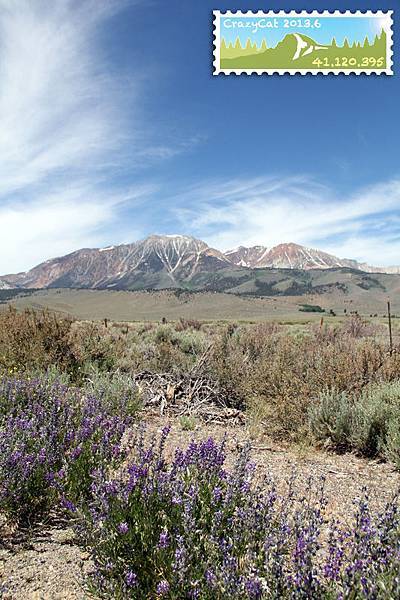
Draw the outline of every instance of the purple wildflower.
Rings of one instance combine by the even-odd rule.
[[[209,568],[208,568],[205,573],[205,578],[207,583],[211,588],[214,587],[217,580],[217,578],[214,572]]]
[[[76,507],[73,502],[66,498],[63,498],[61,501],[61,505],[66,509],[71,512],[76,512]]]
[[[165,596],[170,590],[170,584],[165,580],[163,580],[159,582],[156,589],[156,592],[158,596]]]
[[[262,588],[261,581],[256,577],[252,577],[254,578],[249,578],[245,583],[245,588],[247,592],[249,598],[253,600],[259,600],[262,596]]]
[[[130,588],[135,587],[137,584],[137,576],[132,570],[128,570],[125,576],[125,581],[126,585]]]
[[[215,502],[219,502],[222,498],[223,494],[222,489],[220,486],[216,486],[213,491],[213,499]]]
[[[126,522],[122,522],[118,525],[118,529],[119,533],[123,534],[123,535],[127,533],[129,529],[129,527],[127,523]]]
[[[163,533],[162,531],[159,537],[158,548],[160,549],[164,549],[168,547],[170,542],[168,532],[164,531]]]

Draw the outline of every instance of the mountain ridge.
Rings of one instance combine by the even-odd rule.
[[[225,255],[229,257],[235,264],[251,268],[298,268],[307,270],[313,268],[350,268],[370,273],[381,273],[400,274],[400,267],[395,266],[391,267],[379,267],[371,266],[366,263],[361,263],[353,259],[340,259],[335,256],[323,251],[293,243],[284,243],[270,248],[263,246],[259,246],[248,247],[244,246],[225,252]]]
[[[173,288],[214,289],[223,279],[224,285],[232,279],[233,288],[252,278],[256,283],[261,271],[267,269],[301,271],[340,269],[350,269],[358,272],[400,274],[400,267],[374,267],[349,259],[340,259],[330,254],[293,243],[280,244],[271,248],[265,246],[241,247],[224,253],[209,246],[203,241],[188,235],[163,235],[155,234],[137,242],[101,248],[84,248],[60,257],[50,259],[23,273],[0,276],[0,288],[44,289],[52,288],[123,289],[162,289]]]

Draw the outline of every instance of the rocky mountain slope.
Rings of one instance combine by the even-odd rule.
[[[398,267],[391,270],[373,267],[351,260],[341,259],[323,252],[294,244],[281,244],[269,249],[263,246],[242,247],[224,254],[218,250],[211,248],[203,241],[185,235],[152,235],[144,240],[134,243],[98,249],[82,249],[62,257],[49,260],[24,273],[0,277],[0,288],[23,288],[27,289],[58,288],[112,289],[129,290],[179,288],[193,290],[235,291],[261,295],[304,292],[311,280],[306,274],[313,271],[351,270],[362,279],[362,273],[399,273]],[[341,281],[340,274],[329,276],[329,284]]]
[[[341,259],[322,251],[291,243],[286,243],[269,248],[265,246],[246,247],[242,246],[236,249],[224,253],[235,265],[253,268],[269,268],[302,269],[306,270],[313,269],[349,268],[371,273],[400,273],[400,267],[375,267],[349,259]]]
[[[166,236],[152,235],[144,240],[131,244],[98,249],[82,249],[62,257],[49,260],[39,265],[28,272],[5,276],[3,280],[16,287],[31,288],[47,288],[51,287],[110,288],[129,289],[133,287],[153,287],[157,288],[178,287],[179,282],[189,280],[201,272],[215,272],[231,264],[229,260],[220,252],[210,248],[202,241],[186,236]]]

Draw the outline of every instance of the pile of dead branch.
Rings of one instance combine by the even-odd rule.
[[[157,373],[144,371],[134,375],[135,382],[140,392],[144,407],[147,412],[171,416],[194,416],[207,423],[224,423],[228,422],[233,425],[243,423],[245,419],[244,413],[236,408],[232,408],[230,399],[226,397],[216,382],[204,377],[189,374],[180,376],[169,373]]]

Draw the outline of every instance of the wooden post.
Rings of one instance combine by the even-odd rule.
[[[387,303],[388,313],[389,335],[390,347],[390,355],[392,355],[393,349],[393,344],[392,329],[391,312],[391,308],[390,301],[389,299]]]

